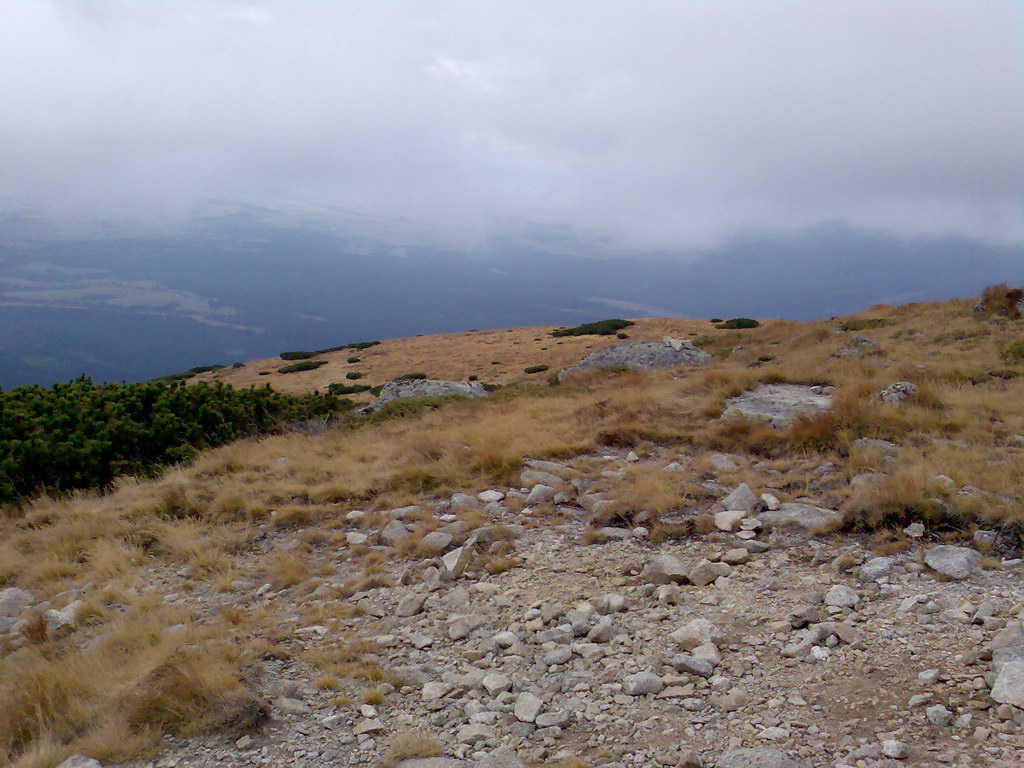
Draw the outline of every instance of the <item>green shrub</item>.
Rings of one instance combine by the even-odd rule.
[[[283,360],[304,360],[313,357],[318,354],[318,352],[306,351],[288,351],[280,354],[280,358]]]
[[[396,382],[400,381],[417,380],[423,380],[427,378],[426,374],[422,372],[414,372],[401,375],[392,380]]]
[[[236,369],[244,367],[244,363],[242,362],[234,362],[232,366],[233,369]]]
[[[349,385],[338,383],[333,383],[328,385],[328,392],[335,395],[343,395],[361,393],[372,390],[371,386],[359,384]]]
[[[277,372],[283,374],[314,370],[326,364],[326,361],[320,360],[308,360],[284,366],[278,369]]]
[[[51,387],[21,386],[0,394],[0,503],[13,502],[40,492],[60,493],[81,489],[107,489],[118,475],[154,475],[162,466],[191,459],[196,452],[243,437],[278,430],[283,423],[327,415],[338,410],[334,397],[318,394],[296,397],[280,394],[267,387],[235,389],[221,382],[193,384],[155,382],[95,385],[85,377]]]
[[[617,338],[622,339],[626,339],[630,338],[628,333],[620,332],[616,334]]]
[[[347,362],[350,363],[357,363],[361,361],[361,358],[360,358],[356,356],[351,356],[347,358]]]
[[[758,357],[758,362],[766,363],[775,360],[775,355],[769,353],[767,354],[763,354]]]
[[[760,326],[759,321],[749,318],[740,317],[727,320],[716,325],[717,329],[726,329],[730,330],[755,328]]]
[[[360,379],[364,375],[360,372],[352,371],[345,374],[346,379],[351,380],[356,380]]]
[[[375,397],[379,397],[383,388],[383,385],[375,385],[370,388],[370,393]]]
[[[491,361],[491,365],[499,365],[501,364],[500,361]]]
[[[264,376],[270,375],[274,372],[270,371],[265,371],[260,371],[257,375]]]
[[[345,349],[346,348],[357,350],[362,350],[380,344],[380,341],[373,340],[375,341],[369,341],[349,344],[345,345]]]
[[[721,318],[711,318],[710,321],[713,324],[715,324],[723,322]]]
[[[470,381],[476,381],[478,380],[478,376],[476,375],[470,375],[467,380]]]
[[[490,393],[497,391],[501,389],[501,385],[489,383],[483,383],[482,385],[485,391]]]
[[[841,323],[840,328],[844,331],[859,331],[873,329],[881,327],[887,324],[886,320],[881,318],[853,318]]]
[[[590,335],[603,335],[601,336],[613,335],[625,328],[635,325],[632,321],[620,319],[609,319],[580,325],[574,327],[559,329],[551,332],[551,336],[556,337],[560,337]]]
[[[530,366],[524,369],[524,373],[531,374],[543,372],[549,370],[549,366],[545,365],[533,365],[535,366]]]

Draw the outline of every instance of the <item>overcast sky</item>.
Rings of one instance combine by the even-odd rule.
[[[259,200],[303,199],[440,222],[446,227],[477,226],[489,216],[560,220],[641,246],[698,246],[745,228],[793,228],[832,219],[907,234],[957,232],[999,241],[1024,242],[1024,4],[1018,0],[738,1],[484,0],[463,3],[387,1],[152,2],[100,0],[4,0],[0,5],[0,205],[180,216],[209,196]]]

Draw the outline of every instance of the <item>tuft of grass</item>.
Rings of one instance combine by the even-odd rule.
[[[531,366],[524,368],[524,373],[530,374],[539,373],[549,370],[549,366],[541,364],[543,365],[537,365]]]
[[[392,768],[402,761],[420,758],[438,757],[443,753],[443,747],[437,739],[423,731],[414,730],[396,734],[391,739],[381,764],[382,768]]]

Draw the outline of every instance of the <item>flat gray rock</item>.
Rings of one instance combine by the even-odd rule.
[[[479,382],[422,379],[391,382],[385,385],[382,389],[376,405],[382,404],[396,400],[423,397],[445,397],[452,396],[468,398],[478,398],[487,397],[488,393]]]
[[[699,365],[711,361],[711,355],[696,347],[690,341],[666,337],[661,341],[634,341],[626,342],[593,352],[582,359],[575,365],[560,372],[558,376],[560,382],[570,372],[588,369],[626,368],[631,370],[662,369],[682,365]]]
[[[801,385],[783,384],[762,384],[752,390],[726,401],[726,407],[721,417],[728,418],[740,416],[768,421],[774,427],[785,428],[795,423],[798,418],[814,416],[827,411],[831,406],[831,396],[820,392],[820,388]]]
[[[430,758],[419,758],[404,760],[398,763],[396,768],[465,768],[467,764],[462,761],[450,758],[442,757],[434,757]]]
[[[780,505],[778,510],[764,512],[756,516],[763,523],[767,523],[777,527],[791,527],[807,530],[831,526],[841,520],[841,516],[839,512],[802,503],[787,502]]]
[[[780,750],[772,748],[749,748],[732,750],[719,757],[715,768],[807,768],[807,763],[793,759],[786,753]]]
[[[929,550],[925,556],[925,564],[940,574],[956,579],[965,579],[981,571],[981,553],[971,548],[947,545],[939,545]]]
[[[993,699],[999,703],[1010,704],[1019,708],[1024,708],[1024,660],[1012,660],[1001,664],[991,694]]]

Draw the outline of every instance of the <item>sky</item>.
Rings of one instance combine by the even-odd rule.
[[[994,0],[773,0],[644,0],[304,1],[3,0],[0,14],[0,210],[31,208],[64,215],[185,219],[213,197],[267,204],[290,199],[342,206],[459,231],[524,219],[558,222],[635,247],[681,248],[707,245],[742,230],[801,228],[832,220],[906,236],[956,234],[1002,243],[1024,243],[1024,2]]]

